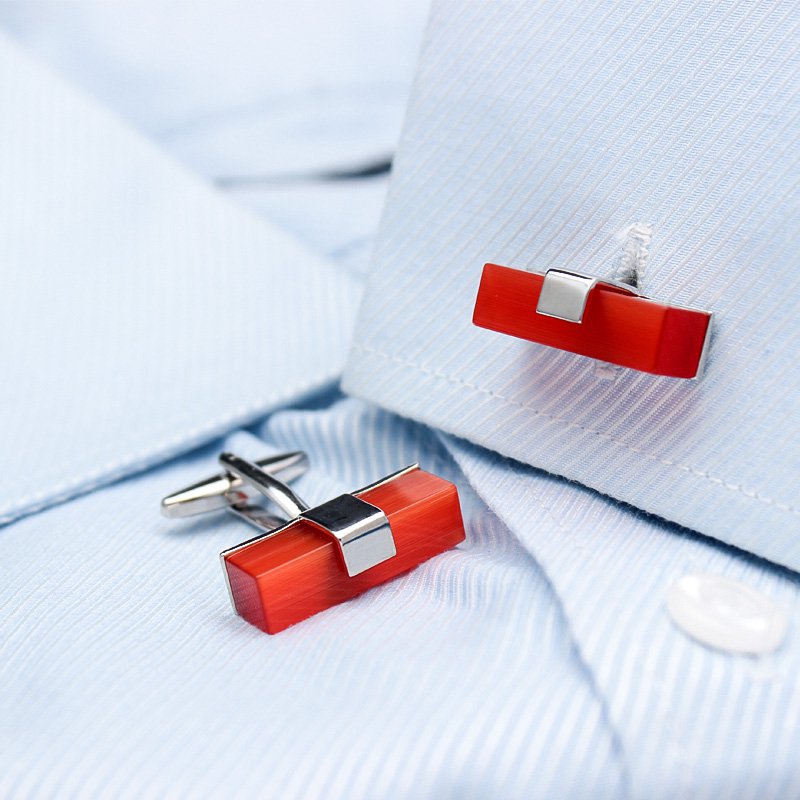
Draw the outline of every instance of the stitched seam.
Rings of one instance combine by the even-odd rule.
[[[355,343],[353,348],[414,369],[426,375],[462,386],[515,407],[531,412],[535,415],[602,438],[655,462],[693,474],[714,484],[736,492],[746,497],[774,507],[781,511],[800,516],[800,509],[765,496],[754,490],[749,489],[706,472],[670,459],[660,458],[633,446],[609,434],[553,414],[546,413],[518,401],[443,372],[427,368],[420,364],[383,351]]]

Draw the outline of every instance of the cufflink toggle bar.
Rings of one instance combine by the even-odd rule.
[[[701,373],[710,338],[711,312],[660,303],[643,296],[632,286],[575,272],[552,269],[543,274],[491,264],[485,264],[474,310],[473,323],[478,326],[541,344],[656,375],[684,378],[697,378]]]
[[[162,500],[162,511],[173,518],[223,507],[262,531],[258,536],[221,553],[221,562],[235,612],[263,630],[274,633],[396,576],[463,541],[464,531],[456,486],[413,465],[350,494],[343,495],[311,508],[275,475],[297,477],[308,465],[303,453],[293,453],[253,462],[225,452],[219,459],[227,471]],[[261,494],[290,518],[282,520],[251,500]]]

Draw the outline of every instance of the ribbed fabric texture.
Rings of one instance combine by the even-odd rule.
[[[800,568],[800,510],[796,481],[800,466],[800,370],[796,356],[800,296],[797,132],[800,118],[800,10],[796,3],[680,2],[563,3],[551,2],[464,3],[436,0],[345,382],[348,391],[537,467],[568,477],[648,511],[791,567]],[[713,310],[714,330],[706,374],[700,382],[685,382],[622,370],[473,327],[471,319],[481,268],[486,261],[541,271],[554,266],[608,277],[629,266],[634,250],[645,268],[642,289],[654,299]]]
[[[585,665],[587,678],[602,699],[608,731],[618,750],[624,789],[620,796],[636,798],[792,798],[800,792],[800,686],[795,678],[800,660],[798,600],[800,593],[797,576],[637,512],[586,490],[453,439],[447,441],[472,486],[517,536],[545,574],[562,605],[565,622],[574,638],[576,659]],[[784,647],[773,656],[752,658],[711,651],[695,643],[673,626],[665,611],[665,597],[670,584],[692,571],[736,578],[770,596],[790,621],[790,632]]]
[[[0,633],[0,795],[11,798],[131,797],[444,798],[790,798],[798,795],[798,584],[794,578],[619,506],[590,492],[459,443],[356,401],[318,399],[317,410],[289,409],[276,413],[253,434],[238,434],[202,453],[20,520],[3,530],[0,543],[2,617]],[[295,487],[312,503],[355,488],[412,461],[459,482],[469,536],[464,544],[397,580],[270,638],[232,615],[216,553],[252,535],[250,529],[224,513],[181,523],[158,519],[159,497],[216,470],[215,456],[223,446],[252,457],[293,447],[308,450],[313,468]],[[668,583],[691,569],[738,577],[768,593],[792,616],[791,638],[777,655],[759,660],[708,652],[673,627],[662,607]],[[470,491],[467,478],[492,506],[491,511]]]
[[[17,517],[0,531],[0,792],[2,798],[314,798],[358,800],[448,798],[794,799],[799,795],[798,576],[563,481],[357,400],[311,390],[338,372],[359,288],[332,263],[321,262],[274,230],[243,215],[97,108],[1,42],[0,81],[4,213],[0,325],[6,327],[0,432],[4,515]],[[216,456],[224,447],[251,457],[289,449],[307,449],[313,468],[295,486],[312,503],[354,489],[413,461],[458,483],[468,528],[466,543],[401,578],[271,638],[233,616],[226,596],[217,553],[251,535],[250,529],[223,513],[180,523],[157,515],[160,497],[217,470]],[[791,621],[786,642],[776,654],[758,660],[709,652],[680,634],[663,611],[664,594],[672,580],[692,570],[742,579],[772,597]],[[570,17],[492,4],[493,22],[477,26],[483,5],[448,8],[460,30],[459,49],[478,48],[485,30],[567,25]],[[505,425],[523,441],[520,416],[485,405],[482,427],[468,407],[485,389],[455,392],[447,416],[493,435]],[[415,415],[426,392],[433,410],[443,409],[440,384],[409,368],[396,376],[400,401]],[[164,459],[281,405],[265,420],[169,463]],[[375,390],[390,405],[392,378],[381,359],[373,375]],[[607,420],[625,412],[613,392],[595,401]],[[638,233],[621,247],[629,264],[645,246]],[[433,74],[459,72],[443,51]],[[573,454],[570,428],[555,443]],[[30,213],[52,199],[49,219]],[[448,303],[433,296],[437,313],[450,314]],[[598,5],[598,25],[616,10]],[[431,75],[423,68],[417,104]],[[608,476],[618,467],[609,445]],[[433,33],[445,23],[438,8]]]
[[[338,377],[346,352],[361,286],[275,228],[231,204],[94,103],[61,82],[4,38],[0,40],[0,137],[3,167],[0,194],[2,212],[0,318],[4,341],[0,387],[0,522],[5,522],[195,447],[254,419],[303,392],[311,392]]]
[[[0,5],[0,27],[38,58],[158,144],[161,149],[216,186],[235,203],[246,205],[313,249],[364,273],[382,207],[388,175],[356,179],[335,178],[390,159],[396,147],[428,8],[428,0],[311,0],[301,5],[274,0],[237,0],[234,10],[214,2],[188,4],[180,0],[138,0],[134,3],[100,3],[90,0],[54,4],[48,0],[4,0]]]

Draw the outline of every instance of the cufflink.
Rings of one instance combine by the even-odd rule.
[[[218,458],[226,471],[162,499],[162,514],[172,518],[225,509],[260,530],[259,535],[221,553],[220,558],[234,612],[271,635],[401,574],[463,541],[465,536],[457,489],[453,483],[424,471],[416,463],[358,490],[335,498],[311,508],[286,484],[308,469],[306,454],[297,451],[253,462],[226,452]],[[282,517],[254,501],[259,497],[276,506]]]
[[[710,337],[712,314],[707,311],[660,303],[643,296],[631,285],[564,270],[551,269],[544,273],[530,272],[487,263],[483,270],[472,321],[476,326],[647,373],[678,378],[696,378],[701,375]]]

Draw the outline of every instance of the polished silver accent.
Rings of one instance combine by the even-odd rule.
[[[537,306],[537,313],[576,323],[581,323],[589,293],[597,283],[597,279],[588,277],[559,270],[551,269],[546,272],[542,285]]]
[[[226,557],[258,541],[277,535],[303,518],[332,536],[338,545],[348,576],[353,577],[395,556],[396,547],[388,518],[380,508],[356,496],[382,485],[419,468],[417,464],[411,465],[350,494],[343,494],[312,509],[273,473],[279,472],[289,480],[302,474],[308,468],[305,453],[295,452],[252,462],[230,453],[224,453],[218,458],[227,471],[162,499],[162,512],[168,517],[181,517],[224,508],[260,531],[258,535],[223,551],[220,556],[226,587],[235,610],[235,605],[225,562]],[[261,494],[280,508],[291,519],[285,520],[261,506],[249,502],[255,494]]]
[[[236,504],[229,507],[229,512],[256,528],[264,534],[273,532],[284,525],[286,520],[270,512],[262,506],[251,504]]]
[[[582,322],[586,304],[590,293],[598,283],[610,286],[618,291],[636,296],[643,296],[636,288],[628,284],[608,279],[603,279],[577,272],[555,269],[549,269],[544,275],[536,310],[540,314],[579,324]]]
[[[165,497],[161,502],[161,511],[164,516],[171,518],[180,518],[231,507],[232,503],[246,502],[257,492],[240,478],[227,471],[210,477],[180,491]],[[306,472],[308,468],[308,458],[304,452],[297,451],[267,457],[254,462],[262,470],[272,475],[280,475],[287,482],[292,481]]]
[[[710,346],[712,331],[713,313],[707,311],[709,318],[700,358],[699,360],[697,372],[691,380],[699,380],[703,375],[705,370],[705,366]]]
[[[235,505],[228,507],[230,511],[241,518],[262,531],[262,533],[229,548],[221,553],[221,559],[260,540],[268,538],[278,534],[299,520],[299,516],[287,521],[281,521],[276,516],[270,519],[278,523],[278,527],[271,527],[261,524],[261,519],[272,517],[265,510],[258,506],[249,505],[245,507]],[[419,469],[419,463],[414,463],[353,492],[352,496],[358,496],[371,490],[388,483],[404,475]],[[302,516],[306,515],[301,511]]]
[[[299,516],[302,512],[308,508],[308,504],[302,500],[286,485],[258,465],[234,454],[228,452],[220,454],[219,462],[235,476],[275,503],[286,515],[292,518]]]
[[[545,272],[537,306],[537,313],[575,323],[581,324],[590,292],[600,283],[620,292],[645,299],[649,299],[638,288],[622,281],[603,279],[581,273],[557,269],[550,269]],[[703,309],[672,304],[671,307],[706,313],[709,319],[697,371],[692,380],[696,380],[702,377],[710,345],[713,314]]]
[[[257,465],[231,453],[223,453],[218,460],[233,474],[250,485],[274,503],[291,518],[304,518],[331,534],[337,541],[348,575],[352,577],[394,556],[397,552],[387,517],[382,510],[352,495],[342,495],[312,509],[287,486]],[[249,513],[243,517],[252,522]],[[231,510],[236,513],[234,505]]]
[[[396,547],[388,519],[381,509],[351,494],[344,494],[302,513],[301,517],[320,527],[335,537],[339,546],[348,574],[351,578],[396,555]]]

